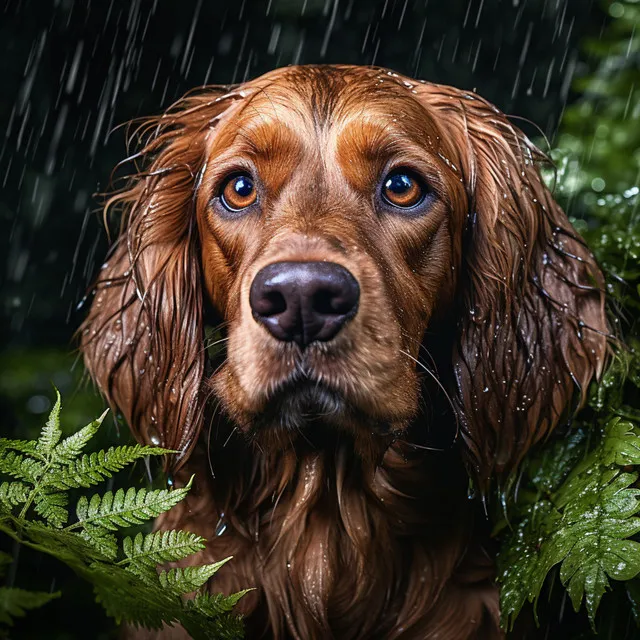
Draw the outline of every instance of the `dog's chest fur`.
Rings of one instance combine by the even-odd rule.
[[[498,638],[498,605],[491,554],[478,542],[487,538],[474,523],[476,507],[466,496],[463,473],[451,474],[452,456],[424,454],[409,459],[397,449],[390,448],[380,466],[371,471],[343,450],[299,456],[291,451],[247,463],[248,456],[237,456],[230,450],[225,460],[209,460],[203,452],[195,453],[181,477],[196,473],[197,483],[187,500],[157,522],[159,528],[186,528],[210,540],[206,550],[189,562],[210,562],[234,556],[209,584],[211,591],[229,593],[252,587],[256,588],[242,599],[240,609],[246,616],[247,638],[386,638],[463,640],[467,638]]]

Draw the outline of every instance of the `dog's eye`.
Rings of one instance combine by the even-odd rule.
[[[404,169],[400,169],[388,174],[383,181],[382,186],[382,198],[389,204],[395,207],[404,208],[408,209],[416,206],[424,200],[427,190],[423,183],[415,174],[408,170]]]
[[[223,206],[230,211],[235,212],[239,211],[248,207],[255,203],[257,196],[255,185],[251,176],[244,174],[236,174],[226,179],[222,186],[220,193],[220,200]]]

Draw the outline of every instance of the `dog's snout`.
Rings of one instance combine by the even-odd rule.
[[[294,341],[303,348],[315,341],[330,341],[357,311],[360,292],[357,280],[347,269],[336,263],[324,262],[277,262],[262,268],[256,275],[251,285],[249,302],[255,319],[260,323],[278,340],[290,342]]]

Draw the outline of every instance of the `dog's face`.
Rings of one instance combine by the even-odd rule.
[[[458,420],[465,459],[482,484],[495,472],[512,470],[530,446],[550,431],[571,405],[575,390],[580,400],[605,361],[607,325],[601,276],[594,259],[542,182],[535,165],[541,154],[497,109],[479,97],[448,87],[416,82],[381,69],[341,66],[280,69],[231,91],[213,87],[186,99],[142,129],[144,168],[108,204],[124,208],[124,228],[97,286],[97,295],[84,328],[83,343],[88,368],[109,400],[120,408],[140,438],[189,452],[204,420],[208,400],[213,393],[236,429],[272,448],[295,446],[296,439],[315,442],[318,431],[351,434],[357,450],[371,453],[405,430],[419,410],[421,377],[425,372],[424,335],[440,341],[438,370],[427,372],[450,398]],[[213,374],[205,373],[204,302],[211,304],[225,331],[225,357]]]
[[[464,200],[464,189],[438,126],[410,88],[379,78],[326,78],[321,82],[310,74],[293,83],[284,72],[247,97],[247,103],[225,117],[207,146],[207,158],[196,200],[201,243],[203,278],[207,293],[227,326],[226,360],[211,382],[216,393],[239,426],[258,438],[284,446],[310,425],[309,437],[327,425],[355,432],[386,434],[405,429],[418,407],[417,361],[422,337],[434,311],[450,305],[459,255],[454,256],[454,241],[463,222],[454,203]],[[339,90],[330,91],[334,82],[341,81]]]

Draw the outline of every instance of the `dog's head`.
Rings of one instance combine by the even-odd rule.
[[[422,376],[439,377],[456,413],[469,466],[483,483],[495,472],[511,471],[531,445],[546,435],[565,412],[581,404],[589,381],[600,372],[605,358],[607,325],[601,276],[594,259],[544,185],[535,166],[542,154],[494,107],[476,95],[443,86],[417,82],[381,69],[343,66],[314,66],[280,69],[233,89],[210,88],[185,98],[139,131],[141,165],[126,188],[112,197],[108,206],[122,208],[122,231],[102,271],[81,341],[89,370],[108,400],[120,409],[139,438],[188,453],[201,428],[208,398],[214,395],[236,428],[269,447],[295,446],[295,439],[315,440],[315,427],[349,433],[364,456],[403,433],[419,414]],[[210,306],[223,327],[224,357],[211,372],[205,369],[204,309]],[[440,356],[434,366],[425,351],[427,343],[435,345]]]

